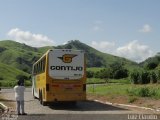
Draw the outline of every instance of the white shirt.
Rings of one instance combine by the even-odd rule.
[[[24,101],[24,95],[25,87],[23,86],[18,86],[18,85],[14,87],[15,95],[16,101]]]

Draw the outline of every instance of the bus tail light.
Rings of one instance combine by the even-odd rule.
[[[49,91],[49,84],[46,84],[46,91]]]
[[[83,91],[86,91],[86,84],[83,84]]]

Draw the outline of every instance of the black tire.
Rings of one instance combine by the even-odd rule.
[[[45,106],[47,106],[47,102],[42,101],[42,105]]]
[[[40,93],[40,104],[44,106],[48,105],[47,104],[47,103],[43,101],[43,95],[41,90]]]
[[[33,90],[33,98],[36,99],[36,98],[34,94],[34,88]]]
[[[40,89],[39,95],[39,99],[41,106],[42,104],[42,93]]]

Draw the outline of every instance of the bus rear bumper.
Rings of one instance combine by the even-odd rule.
[[[78,93],[80,94],[76,93],[78,94],[65,94],[67,95],[61,94],[53,94],[52,97],[51,97],[46,101],[51,102],[64,102],[67,101],[65,102],[69,101],[67,102],[74,101],[82,101],[86,100],[86,94]]]

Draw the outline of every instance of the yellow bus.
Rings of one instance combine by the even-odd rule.
[[[47,103],[56,102],[61,102],[68,101],[76,103],[76,101],[86,100],[86,66],[85,55],[84,51],[80,50],[62,49],[55,49],[51,50],[48,50],[38,61],[33,64],[32,77],[32,94],[34,97],[39,99],[42,105],[46,105]]]

